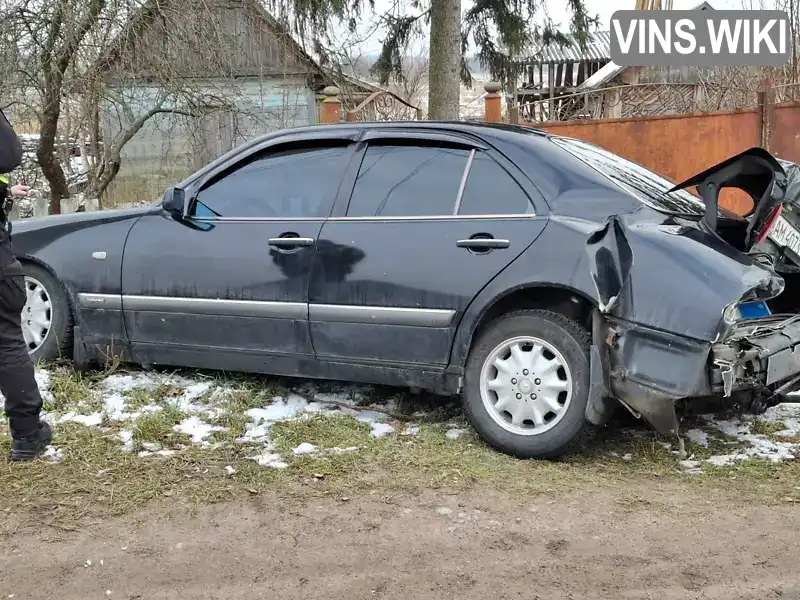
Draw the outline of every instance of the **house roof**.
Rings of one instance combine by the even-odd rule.
[[[556,43],[552,43],[541,47],[528,55],[527,59],[538,63],[549,64],[572,63],[584,61],[600,61],[610,59],[610,31],[600,31],[589,35],[585,49],[581,49],[579,44],[575,37],[567,34],[568,44],[562,46]]]
[[[110,43],[106,52],[90,67],[89,72],[93,71],[102,72],[111,69],[119,59],[123,50],[131,44],[135,44],[135,37],[140,34],[161,14],[176,0],[147,0],[131,17],[114,40]],[[266,26],[279,36],[289,52],[293,54],[312,71],[320,71],[320,66],[286,30],[266,9],[259,0],[238,0],[241,4],[263,20]]]
[[[570,43],[562,46],[555,42],[541,47],[535,51],[530,53],[526,58],[542,64],[553,64],[574,63],[586,61],[599,61],[610,60],[610,31],[599,31],[589,35],[586,48],[582,49],[573,35],[565,34]],[[714,10],[710,3],[705,1],[690,10]]]
[[[339,84],[345,83],[351,88],[357,88],[359,92],[368,94],[383,89],[368,82],[333,71],[324,67],[308,53],[293,35],[276,19],[268,11],[260,0],[236,0],[264,21],[262,22],[279,37],[286,50],[297,58],[301,64],[305,64],[309,72],[320,77],[323,81],[320,87],[333,83]],[[119,59],[124,49],[130,45],[136,43],[136,38],[145,28],[175,0],[147,0],[133,15],[122,29],[117,37],[108,47],[106,53],[97,60],[88,71],[105,72],[111,69]]]
[[[611,81],[628,68],[618,65],[612,61],[609,62],[588,78],[577,87],[578,91],[601,88]],[[707,2],[705,1],[695,7],[691,10],[716,10]]]

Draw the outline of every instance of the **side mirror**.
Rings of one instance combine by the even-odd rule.
[[[185,193],[183,189],[175,187],[167,189],[162,199],[162,208],[177,219],[182,219],[185,215]]]

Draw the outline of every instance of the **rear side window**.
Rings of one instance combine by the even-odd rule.
[[[469,153],[466,149],[412,145],[373,145],[367,149],[357,177],[347,212],[348,217],[404,217],[452,215]]]
[[[553,143],[566,150],[612,180],[625,190],[633,195],[645,204],[661,212],[694,216],[701,216],[706,213],[702,201],[684,189],[667,193],[675,184],[667,179],[635,163],[588,143],[579,140],[567,138],[551,138]]]
[[[471,164],[459,208],[458,214],[464,216],[493,215],[513,215],[534,214],[534,209],[527,195],[506,170],[492,158],[483,152],[476,152]]]

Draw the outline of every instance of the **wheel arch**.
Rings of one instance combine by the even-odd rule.
[[[43,269],[53,278],[66,294],[69,305],[70,314],[74,320],[78,319],[79,315],[76,309],[77,305],[76,298],[73,292],[61,277],[60,278],[52,266],[38,258],[28,255],[18,255],[17,259],[23,267],[27,264],[31,264]]]
[[[570,286],[550,283],[528,283],[504,290],[486,303],[474,318],[462,321],[459,326],[451,354],[451,367],[464,368],[468,355],[480,333],[486,325],[501,315],[523,309],[546,309],[563,315],[591,331],[591,311],[598,306],[596,300],[586,293]]]

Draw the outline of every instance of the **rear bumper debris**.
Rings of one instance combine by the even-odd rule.
[[[783,383],[800,375],[800,316],[795,315],[788,318],[777,316],[748,320],[737,323],[725,339],[712,345],[713,365],[711,376],[712,389],[720,391],[727,397],[733,392],[744,387],[769,387]]]
[[[728,397],[737,392],[748,391],[761,392],[800,382],[800,316],[752,319],[736,323],[721,341],[711,344],[603,316],[596,310],[592,362],[601,362],[605,376],[602,380],[592,379],[592,388],[604,387],[606,392],[618,400],[637,416],[643,417],[661,434],[676,434],[678,430],[675,401],[717,395]],[[600,396],[596,390],[590,396]]]

